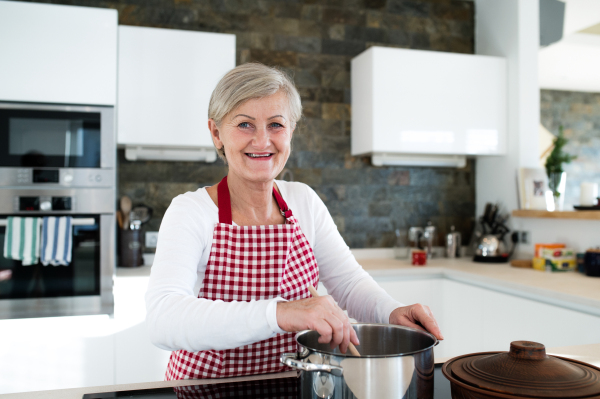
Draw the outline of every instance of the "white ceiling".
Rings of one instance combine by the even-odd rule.
[[[539,72],[539,81],[541,89],[550,89],[591,92],[600,92],[600,41],[600,0],[563,0],[566,4],[563,36],[562,40],[539,50],[538,64]]]

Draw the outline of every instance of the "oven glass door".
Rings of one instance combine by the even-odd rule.
[[[58,167],[81,168],[99,168],[101,157],[101,116],[99,112],[85,112],[9,109],[0,109],[0,167]]]
[[[72,218],[93,218],[95,223],[90,225],[73,225],[72,262],[67,266],[57,266],[49,265],[45,266],[39,262],[35,265],[23,266],[20,261],[5,258],[4,254],[0,255],[0,299],[44,298],[55,297],[68,297],[100,294],[100,228],[98,215],[77,215]],[[6,238],[6,226],[0,226],[0,242],[3,246]],[[5,219],[8,215],[1,215],[0,218]],[[61,216],[55,214],[51,216]],[[41,217],[45,215],[35,215]]]

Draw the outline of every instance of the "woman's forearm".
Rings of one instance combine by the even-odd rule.
[[[146,296],[147,310],[147,323],[152,343],[161,349],[170,350],[177,350],[182,349],[192,352],[203,350],[219,350],[236,348],[269,338],[275,335],[278,329],[276,321],[269,320],[268,313],[269,308],[277,309],[269,304],[275,305],[276,299],[245,302],[232,302],[214,301],[195,297],[191,295],[167,294],[159,290],[149,290]]]

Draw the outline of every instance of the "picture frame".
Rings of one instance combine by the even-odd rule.
[[[518,175],[519,201],[520,209],[543,210],[547,210],[547,206],[546,193],[549,189],[548,178],[546,172],[543,168],[520,168]]]

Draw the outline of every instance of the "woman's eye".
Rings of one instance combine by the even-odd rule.
[[[239,124],[238,127],[243,128],[249,128],[250,126],[251,125],[247,122],[243,122]]]
[[[279,123],[275,122],[272,122],[270,126],[274,128],[279,128],[283,127],[283,125]]]

